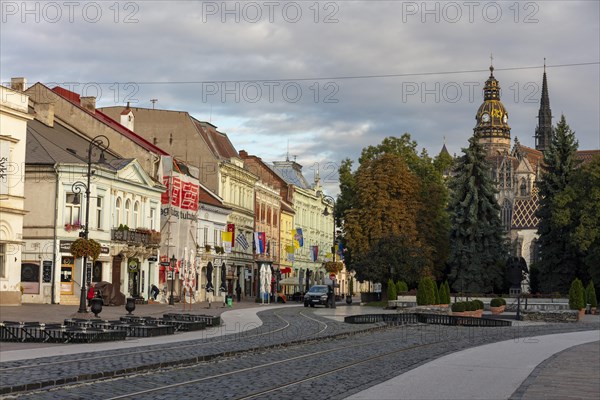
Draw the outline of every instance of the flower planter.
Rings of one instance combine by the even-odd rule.
[[[505,310],[505,305],[501,305],[503,306],[495,307],[490,307],[490,310],[492,314],[497,315],[502,314]]]
[[[591,314],[594,315],[596,314],[597,310],[597,308],[596,307],[592,307],[591,310]]]
[[[447,308],[448,306],[449,308],[449,304],[440,304],[436,306],[441,307]]]
[[[583,308],[579,310],[578,318],[580,321],[583,317],[585,313],[585,309]]]

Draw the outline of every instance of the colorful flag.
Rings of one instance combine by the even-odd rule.
[[[303,247],[303,233],[301,228],[297,228],[296,231],[294,238],[294,240],[298,242],[298,246],[301,247]]]
[[[310,246],[310,257],[312,262],[316,262],[318,258],[318,246]]]
[[[289,254],[294,254],[295,250],[295,249],[294,245],[287,245],[286,248],[286,252]]]
[[[244,234],[240,232],[237,236],[236,239],[236,243],[242,247],[244,249],[242,250],[247,250],[249,246],[249,244]]]
[[[234,243],[235,233],[235,224],[227,224],[227,232],[230,232],[231,234],[231,241],[230,239],[231,247],[232,247],[236,244]]]
[[[224,248],[225,253],[229,254],[230,252],[231,254],[232,246],[232,232],[228,232],[222,231],[221,234],[222,243]]]
[[[255,253],[258,254],[265,254],[266,236],[265,232],[254,232]]]

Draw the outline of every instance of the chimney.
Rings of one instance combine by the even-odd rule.
[[[22,77],[18,77],[14,78],[11,78],[11,89],[21,92],[25,91],[26,87],[25,87],[27,82],[26,78]]]
[[[129,103],[128,101],[126,109],[123,110],[120,115],[120,124],[125,127],[131,131],[134,131],[134,122],[135,118],[131,109],[130,108]]]
[[[81,97],[80,100],[80,105],[85,109],[93,114],[95,114],[96,108],[96,97],[91,96],[89,97]]]
[[[54,123],[54,118],[55,114],[54,109],[54,103],[34,103],[35,118],[46,126],[53,127]]]

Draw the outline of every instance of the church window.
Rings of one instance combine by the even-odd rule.
[[[520,190],[520,195],[522,196],[526,196],[527,194],[527,186],[526,182],[524,178],[521,179]]]
[[[501,211],[501,218],[503,226],[505,231],[509,230],[511,226],[512,214],[512,206],[509,200],[505,199],[502,206]]]

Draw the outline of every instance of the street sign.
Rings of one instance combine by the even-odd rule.
[[[170,262],[166,261],[162,261],[164,262],[160,262],[160,265],[165,267],[169,267],[170,266]]]

